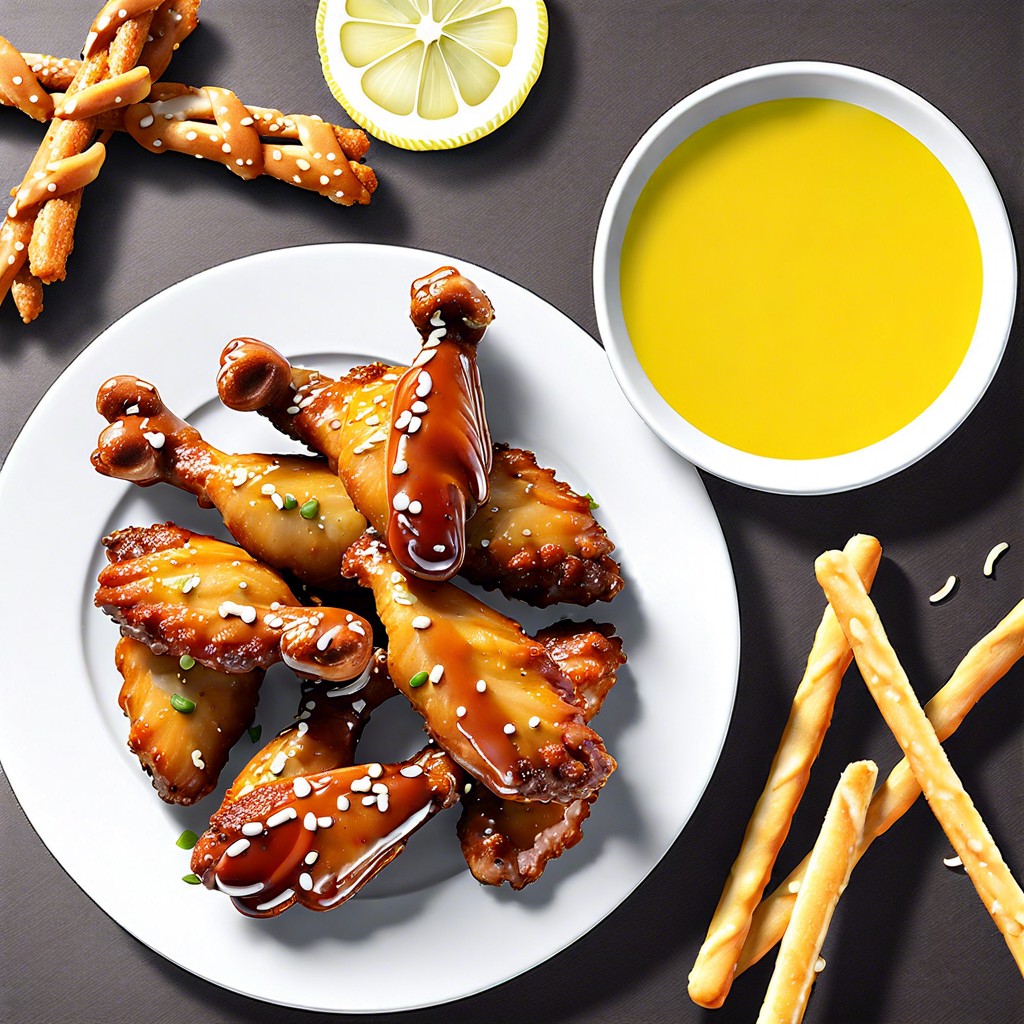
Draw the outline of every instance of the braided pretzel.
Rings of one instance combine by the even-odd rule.
[[[141,145],[152,152],[174,151],[218,162],[246,181],[264,174],[322,195],[341,205],[368,204],[377,185],[372,169],[349,158],[349,154],[366,151],[365,135],[326,124],[321,118],[303,115],[285,115],[276,110],[245,106],[233,91],[217,87],[191,88],[183,86],[167,86],[154,91],[155,97],[124,110],[122,127]],[[297,140],[298,144],[284,144],[284,140]],[[275,141],[262,142],[268,136]]]
[[[263,173],[299,187],[314,191],[342,205],[367,204],[378,183],[370,167],[357,163],[365,156],[370,143],[362,131],[324,123],[317,118],[285,114],[276,109],[242,104],[232,91],[210,87],[203,89],[172,83],[154,85],[144,103],[121,109],[110,103],[99,104],[98,126],[106,129],[126,131],[151,152],[175,151],[220,162],[245,180]],[[67,89],[81,64],[75,60],[34,53],[21,54],[0,37],[0,104],[14,106],[37,118],[41,109]],[[25,82],[17,91],[7,85],[15,75]],[[81,116],[83,101],[81,94],[71,116]],[[59,116],[69,116],[66,103],[58,107]],[[300,146],[282,146],[278,140],[298,141]],[[342,156],[348,161],[350,176],[338,158]],[[261,139],[274,140],[277,144],[259,144]],[[221,130],[210,132],[211,124]]]

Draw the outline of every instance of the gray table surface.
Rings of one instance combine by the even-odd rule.
[[[592,248],[602,202],[621,161],[648,125],[681,96],[724,74],[759,63],[798,58],[847,62],[890,76],[932,101],[965,131],[991,168],[1016,226],[1024,223],[1024,16],[1020,2],[933,0],[703,0],[549,0],[551,32],[544,73],[521,113],[498,133],[459,152],[415,155],[377,143],[370,153],[383,185],[369,209],[343,210],[265,179],[245,186],[218,167],[149,155],[118,138],[100,180],[87,191],[68,282],[47,289],[45,315],[25,329],[8,301],[0,311],[0,454],[6,455],[37,400],[76,354],[118,317],[161,289],[206,268],[258,251],[321,241],[362,240],[435,248],[487,266],[536,291],[596,335],[590,280]],[[924,461],[888,481],[850,494],[810,499],[770,497],[706,478],[734,560],[742,617],[743,655],[735,713],[723,754],[697,812],[667,857],[626,903],[572,948],[503,987],[447,1007],[404,1015],[406,1021],[658,1022],[704,1018],[685,996],[686,977],[774,749],[823,602],[808,573],[814,554],[859,530],[876,533],[887,549],[876,587],[879,606],[920,694],[934,693],[961,656],[1024,593],[1022,354],[1019,322],[999,374],[981,404],[955,435]],[[942,867],[949,844],[921,801],[862,861],[836,915],[807,1019],[814,1022],[1004,1022],[1024,1017],[1020,975],[965,876]],[[260,1004],[188,976],[128,936],[85,897],[38,841],[4,778],[0,790],[0,1017],[6,1022],[210,1022],[315,1020],[315,1016]],[[248,101],[344,119],[319,75],[313,31],[315,1],[205,0],[202,25],[174,59],[172,79],[233,87]],[[1024,803],[1021,788],[1024,677],[1019,667],[981,703],[947,748],[1018,877],[1024,874]],[[873,755],[885,771],[897,752],[863,687],[854,683],[841,692],[836,720],[783,862],[808,849],[833,782],[847,760]],[[25,50],[77,54],[96,0],[0,0],[0,32]],[[17,182],[41,138],[39,126],[15,112],[0,110],[0,182]],[[738,981],[719,1022],[753,1020],[771,971],[768,960]],[[931,607],[926,598],[951,571],[961,576],[960,590],[945,606]],[[985,554],[1000,539],[1012,544],[993,581],[980,574]],[[42,724],[39,737],[58,772],[67,752]],[[5,676],[3,686],[45,686],[45,680]]]

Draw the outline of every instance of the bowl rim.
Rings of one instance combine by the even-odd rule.
[[[846,491],[880,481],[914,464],[949,437],[977,405],[998,369],[1010,335],[1016,302],[1017,262],[1009,218],[994,179],[975,147],[948,117],[916,93],[897,82],[861,68],[829,62],[790,61],[757,66],[724,76],[694,91],[665,112],[643,135],[624,161],[607,195],[596,236],[593,266],[594,299],[600,335],[617,382],[638,414],[669,446],[702,469],[737,484],[773,493],[813,495]],[[875,111],[907,130],[937,157],[958,186],[974,221],[982,254],[983,282],[977,325],[961,365],[938,397],[909,423],[884,439],[855,451],[829,457],[798,460],[755,455],[730,446],[701,431],[673,409],[658,393],[637,360],[623,317],[619,284],[621,246],[637,197],[658,166],[690,135],[723,115],[770,99],[815,97],[845,100]]]

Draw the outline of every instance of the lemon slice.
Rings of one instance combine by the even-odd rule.
[[[359,125],[378,138],[407,150],[453,149],[485,136],[506,122],[519,109],[540,74],[548,31],[547,10],[542,0],[320,0],[316,28],[323,73],[335,97]]]

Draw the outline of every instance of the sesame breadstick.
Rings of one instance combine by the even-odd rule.
[[[1001,622],[969,651],[948,681],[924,708],[941,742],[955,732],[970,710],[1024,655],[1024,601],[1021,601]],[[737,968],[737,975],[758,961],[780,940],[786,929],[798,891],[806,874],[809,854],[755,911]],[[858,862],[873,840],[888,830],[915,802],[922,791],[905,759],[897,764],[875,794],[869,807],[863,836],[857,855]],[[1024,959],[1024,940],[1023,936],[1005,936],[1018,962]]]
[[[817,757],[830,722],[843,676],[852,661],[853,653],[830,607],[826,605],[801,681],[794,696],[792,708],[765,785],[752,814],[738,854],[690,976],[688,991],[693,1002],[708,1008],[721,1007],[730,989],[754,912],[769,881],[777,857],[789,831],[792,819],[806,788],[812,766]],[[856,534],[845,547],[867,589],[871,587],[881,556],[881,547],[874,537]]]
[[[840,778],[810,858],[806,879],[797,897],[791,920],[784,936],[771,980],[756,1024],[798,1024],[803,1018],[815,974],[815,965],[837,903],[848,882],[864,825],[865,815],[877,775],[877,766],[869,760],[850,764]]]
[[[1007,941],[1023,974],[1024,964],[1019,943],[1011,941],[1024,932],[1024,893],[1011,874],[985,824],[959,779],[927,718],[888,639],[876,611],[848,558],[841,551],[828,551],[816,560],[816,576],[849,640],[865,683],[901,748],[931,808],[963,864],[985,906]]]

